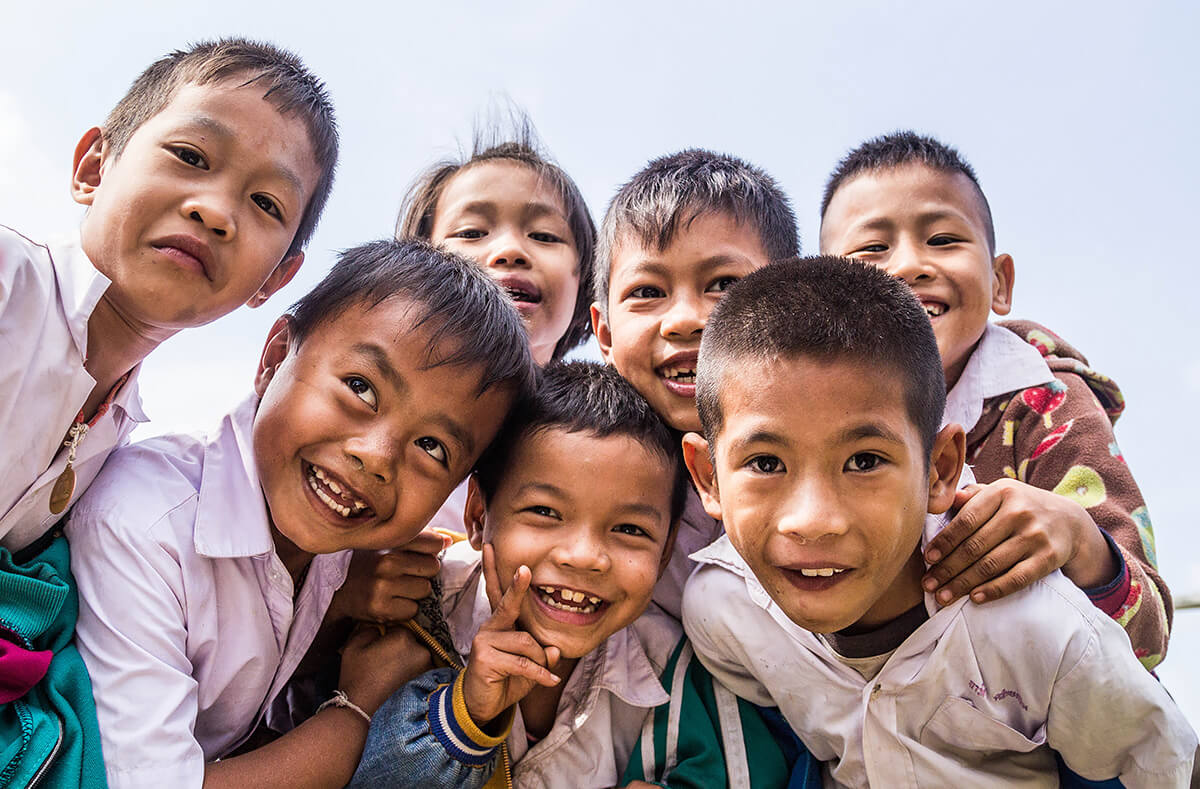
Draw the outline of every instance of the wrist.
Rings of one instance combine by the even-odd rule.
[[[1111,582],[1121,568],[1115,557],[1108,541],[1097,526],[1088,518],[1086,527],[1081,530],[1075,555],[1063,565],[1062,571],[1074,584],[1082,589],[1101,587]]]

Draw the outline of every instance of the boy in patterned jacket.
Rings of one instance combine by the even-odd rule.
[[[980,485],[968,486],[957,494],[958,515],[924,550],[931,567],[922,583],[942,606],[967,593],[976,603],[1006,596],[1059,568],[1101,609],[1124,627],[1139,660],[1149,670],[1165,656],[1172,609],[1170,595],[1155,566],[1153,534],[1143,498],[1115,443],[1112,426],[1124,405],[1114,382],[1093,372],[1082,355],[1048,330],[1031,323],[990,324],[989,312],[1005,315],[1010,311],[1014,271],[1012,256],[996,253],[991,211],[971,167],[949,146],[911,132],[898,132],[863,143],[840,162],[827,184],[822,205],[821,251],[869,261],[910,284],[930,318],[942,357],[948,392],[945,421],[960,423],[967,432],[967,458]]]

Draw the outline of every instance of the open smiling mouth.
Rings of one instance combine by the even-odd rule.
[[[335,478],[332,473],[309,463],[305,463],[306,482],[319,500],[335,514],[348,519],[365,519],[374,515],[374,511],[345,483]]]
[[[948,308],[945,304],[938,302],[927,302],[923,301],[922,306],[929,318],[937,317],[945,313]]]
[[[608,606],[608,603],[601,598],[578,591],[563,587],[544,585],[537,585],[535,591],[539,600],[551,608],[569,613],[580,614],[593,614]]]
[[[538,304],[541,300],[540,294],[525,289],[521,286],[505,284],[504,287],[513,301],[520,304]]]

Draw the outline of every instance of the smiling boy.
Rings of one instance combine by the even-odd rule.
[[[347,250],[326,278],[273,326],[265,346],[251,397],[229,415],[212,437],[166,436],[118,451],[72,514],[68,527],[81,601],[77,641],[93,681],[109,786],[248,786],[342,785],[352,776],[371,714],[393,689],[423,666],[407,630],[376,639],[359,634],[343,656],[339,697],[319,713],[272,744],[232,757],[260,721],[287,729],[284,688],[322,621],[331,597],[345,578],[351,549],[384,549],[411,540],[492,440],[513,400],[532,384],[535,372],[519,317],[500,288],[473,264],[420,243],[383,241]]]
[[[1012,305],[1013,257],[997,252],[991,211],[972,168],[951,147],[911,132],[898,132],[866,142],[847,155],[830,178],[822,206],[821,251],[850,256],[878,266],[909,284],[929,316],[942,358],[947,387],[947,420],[960,423],[967,433],[967,456],[980,483],[958,494],[959,515],[928,547],[932,567],[924,582],[942,604],[968,592],[977,603],[1000,597],[1060,567],[1101,609],[1122,624],[1142,664],[1152,669],[1165,655],[1172,611],[1170,593],[1155,567],[1153,533],[1144,500],[1116,444],[1112,424],[1124,404],[1115,383],[1089,369],[1084,358],[1049,331],[1028,322],[1006,328],[988,323],[989,314],[1007,315]]]
[[[0,621],[0,705],[12,704],[13,715],[0,717],[0,741],[14,744],[0,772],[19,785],[39,774],[48,786],[90,785],[102,775],[94,712],[84,669],[71,642],[75,611],[67,545],[54,525],[89,486],[114,448],[126,442],[137,422],[145,422],[136,386],[142,360],[177,330],[213,321],[244,303],[258,307],[295,275],[330,190],[337,154],[337,135],[332,106],[322,83],[294,55],[267,44],[227,38],[171,53],[148,67],[100,126],[85,131],[74,152],[71,193],[88,210],[75,234],[43,244],[0,226],[0,422],[6,439],[0,443]]]
[[[659,679],[680,639],[679,625],[649,602],[667,558],[687,485],[673,434],[634,390],[611,369],[590,363],[551,364],[535,397],[519,407],[473,477],[465,518],[470,541],[450,548],[442,565],[443,608],[455,649],[465,660],[414,680],[390,699],[376,716],[354,786],[481,786],[491,779],[525,787],[609,787],[617,785],[635,753],[633,746],[651,709],[669,700]],[[680,763],[695,755],[697,765],[671,763],[677,775],[719,779],[723,764],[715,735],[707,741],[689,731],[677,749]]]
[[[699,354],[698,402],[705,435],[687,434],[683,453],[708,512],[724,521],[727,535],[696,556],[702,562],[684,592],[684,625],[697,653],[717,678],[755,704],[776,705],[814,756],[826,764],[828,786],[1058,786],[1059,762],[1090,781],[1119,779],[1124,786],[1187,786],[1196,737],[1165,691],[1136,662],[1121,628],[1088,602],[1076,587],[1056,572],[1003,599],[980,606],[964,598],[942,608],[923,590],[922,545],[944,526],[963,464],[964,434],[956,423],[940,428],[945,391],[938,346],[924,309],[904,284],[871,266],[836,258],[813,258],[776,264],[742,279],[714,312]]]
[[[603,358],[628,380],[672,429],[682,432],[700,429],[695,400],[695,366],[704,327],[709,314],[731,283],[772,261],[799,254],[797,223],[788,199],[768,173],[736,157],[694,148],[655,159],[625,183],[611,201],[602,224],[596,257],[595,298],[591,308],[592,324]],[[654,599],[670,613],[678,617],[683,585],[694,564],[686,557],[720,535],[720,525],[705,515],[692,496],[680,524],[674,554]]]

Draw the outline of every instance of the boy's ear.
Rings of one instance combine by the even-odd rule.
[[[77,144],[73,159],[71,191],[73,199],[79,204],[91,206],[95,192],[100,184],[106,152],[106,147],[101,128],[93,127],[86,131]]]
[[[959,479],[965,458],[965,434],[960,425],[950,424],[942,428],[935,438],[929,465],[929,495],[927,511],[932,514],[939,514],[947,511],[953,503]]]
[[[590,312],[592,329],[603,359],[606,364],[612,365],[611,351],[612,347],[611,333],[601,313],[599,302],[593,302],[590,308]]]
[[[469,543],[476,551],[481,551],[484,543],[483,536],[486,513],[486,504],[485,497],[473,473],[469,478],[467,500],[463,515],[466,532]]]
[[[682,441],[683,457],[691,477],[700,495],[706,513],[718,520],[722,519],[718,485],[707,442],[705,438],[698,433],[690,432],[684,435]]]
[[[291,281],[301,267],[305,257],[304,252],[300,251],[283,259],[270,274],[267,280],[260,288],[247,302],[247,306],[254,308],[261,306],[275,293]]]
[[[992,311],[999,315],[1005,315],[1010,312],[1012,304],[1012,296],[1015,272],[1013,258],[1007,254],[1002,254],[995,257],[992,265],[994,282],[993,286]]]
[[[284,315],[277,319],[271,329],[262,353],[254,384],[255,391],[261,400],[277,370],[287,358],[291,345],[292,332],[290,316]]]

